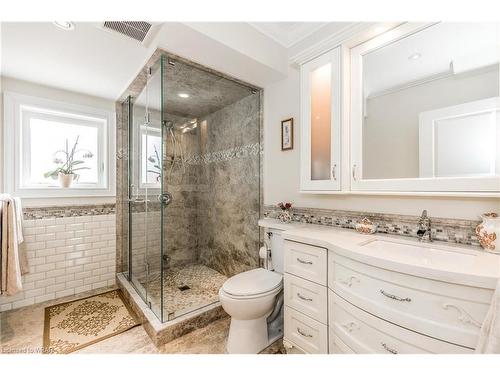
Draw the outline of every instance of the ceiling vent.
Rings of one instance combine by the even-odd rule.
[[[121,34],[125,36],[133,39],[144,44],[147,39],[150,39],[148,35],[153,27],[153,24],[148,22],[142,21],[105,21],[102,26],[106,30],[110,30]]]

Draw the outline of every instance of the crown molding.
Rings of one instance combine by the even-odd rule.
[[[294,55],[289,58],[291,65],[301,65],[325,52],[334,48],[358,34],[365,32],[378,24],[373,22],[357,22],[346,26],[337,32]]]
[[[290,34],[294,34],[291,40],[288,38],[283,39],[283,38],[276,35],[283,31],[276,30],[276,34],[272,32],[272,27],[270,28],[263,26],[258,22],[248,22],[249,25],[261,33],[278,43],[285,48],[289,48],[300,42],[328,24],[328,22],[319,22],[313,27],[304,32],[299,32],[297,36],[297,32],[291,31],[290,30]]]

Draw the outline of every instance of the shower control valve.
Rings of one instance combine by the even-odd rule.
[[[158,196],[158,200],[161,201],[159,202],[165,205],[169,205],[172,202],[173,198],[172,194],[170,192],[166,192],[161,194]]]

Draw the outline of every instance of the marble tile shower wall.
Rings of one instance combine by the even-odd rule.
[[[165,264],[172,267],[177,267],[192,263],[197,263],[199,254],[197,233],[198,219],[198,206],[200,193],[203,187],[199,185],[199,166],[185,161],[195,155],[199,155],[200,149],[198,131],[183,132],[178,127],[191,119],[167,114],[166,119],[173,121],[177,126],[175,132],[177,142],[183,150],[185,159],[183,163],[178,152],[175,156],[174,154],[171,134],[165,137],[166,162],[164,164],[164,187],[173,195],[173,200],[164,211],[164,248],[167,262]]]
[[[199,161],[201,163],[200,186],[206,186],[200,198],[199,221],[199,256],[200,262],[218,271],[228,277],[253,268],[258,267],[259,229],[257,225],[260,211],[260,96],[254,94],[205,117],[201,122],[206,124],[201,129],[201,147],[204,152]]]
[[[261,140],[262,115],[260,105],[261,95],[257,94],[242,98],[241,103],[230,104],[221,110],[206,116],[196,116],[200,125],[195,132],[185,133],[183,143],[186,153],[185,171],[175,170],[168,177],[169,153],[164,163],[164,186],[175,198],[165,211],[164,224],[164,247],[171,266],[194,262],[203,263],[229,276],[258,265],[259,229],[256,222],[259,217],[262,191],[261,178]],[[145,86],[149,66],[154,66],[161,55],[168,55],[180,63],[174,67],[193,66],[196,74],[204,75],[203,70],[213,75],[210,79],[220,86],[220,74],[161,50],[157,50],[117,103],[117,268],[119,272],[127,268],[128,240],[128,212],[127,179],[128,113],[125,101],[128,95],[136,97],[141,93]],[[170,77],[171,83],[185,76],[176,70],[177,75]],[[241,83],[237,92],[248,90],[245,84]],[[216,97],[211,98],[214,104],[223,99]],[[206,120],[204,130],[202,120]],[[235,86],[227,80],[229,86]],[[189,138],[193,134],[197,138]]]
[[[378,225],[378,232],[409,237],[417,237],[418,216],[405,215],[385,214],[369,212],[346,211],[310,208],[294,208],[292,212],[292,221],[338,227],[349,229],[355,229],[356,222],[367,216],[373,222]],[[479,223],[479,221],[454,219],[436,218],[431,217],[431,230],[433,239],[440,241],[470,245],[479,246],[477,238],[475,234],[475,228]],[[276,218],[280,209],[274,206],[265,205],[264,210],[264,217]]]
[[[5,311],[57,298],[71,295],[115,284],[116,245],[115,238],[115,220],[114,207],[109,205],[91,208],[85,207],[47,208],[25,209],[24,231],[25,241],[21,246],[25,247],[27,253],[29,266],[29,273],[23,276],[23,291],[13,296],[0,296],[0,311]]]

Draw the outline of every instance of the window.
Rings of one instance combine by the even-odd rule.
[[[159,188],[160,184],[161,170],[161,130],[157,128],[143,126],[141,129],[141,174],[140,187],[143,188],[148,187]]]
[[[114,151],[110,141],[114,128],[114,116],[112,112],[87,107],[72,105],[11,93],[5,93],[5,156],[4,160],[6,173],[5,190],[22,197],[93,196],[114,195],[114,177],[112,164]],[[69,179],[70,183],[68,187],[62,182],[65,174],[72,175]]]

